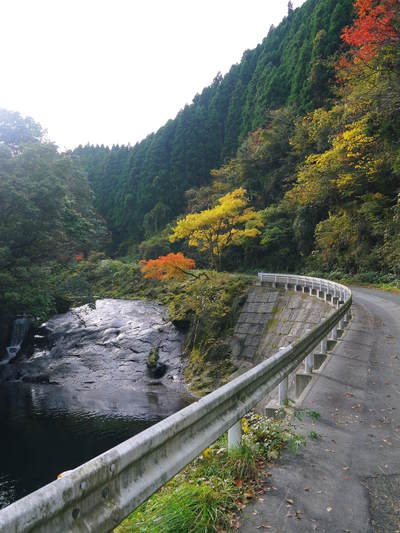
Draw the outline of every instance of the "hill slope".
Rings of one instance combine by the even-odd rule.
[[[131,148],[115,146],[111,149],[95,146],[78,147],[75,152],[80,157],[96,195],[97,207],[112,231],[115,244],[127,240],[138,242],[144,237],[146,225],[155,231],[182,212],[185,205],[184,193],[188,188],[201,186],[209,182],[211,169],[220,165],[235,153],[240,143],[250,131],[265,124],[266,110],[290,104],[299,113],[314,109],[330,98],[329,80],[331,69],[329,58],[339,49],[341,28],[350,22],[352,11],[352,0],[308,0],[302,7],[289,13],[277,28],[271,28],[267,36],[257,48],[245,52],[240,63],[233,66],[225,76],[217,75],[212,84],[194,97],[192,104],[188,105],[156,132]]]

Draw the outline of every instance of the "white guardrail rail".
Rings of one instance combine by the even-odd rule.
[[[118,525],[123,519],[197,456],[227,430],[229,446],[238,445],[241,433],[241,418],[276,387],[285,382],[304,360],[309,359],[314,349],[320,344],[320,351],[326,352],[328,337],[335,339],[349,317],[352,298],[350,289],[342,285],[322,279],[302,276],[259,273],[259,282],[279,288],[293,289],[327,300],[334,308],[333,312],[295,344],[284,349],[230,382],[185,408],[99,456],[85,463],[66,475],[8,506],[0,511],[0,532],[12,533],[108,532]]]

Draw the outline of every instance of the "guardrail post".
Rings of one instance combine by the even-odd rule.
[[[234,424],[228,431],[228,449],[231,450],[237,448],[241,446],[242,432],[242,424],[240,419],[239,421]]]
[[[346,325],[353,315],[350,306],[352,299],[351,290],[339,285],[335,289],[335,285],[327,281],[300,276],[260,273],[259,281],[270,285],[274,278],[278,285],[285,283],[296,289],[305,286],[323,299],[326,291],[334,299],[343,300],[344,308],[335,314],[337,323],[333,328],[333,320],[329,317],[322,320],[321,324],[315,327],[315,334],[311,339],[310,332],[306,330],[305,342],[292,351],[291,346],[282,347],[283,352],[274,354],[271,359],[262,362],[248,373],[237,377],[228,384],[136,436],[82,465],[67,475],[1,510],[0,515],[0,531],[75,531],[85,526],[87,530],[105,533],[112,530],[116,522],[132,511],[185,466],[216,440],[221,435],[227,433],[227,444],[230,451],[242,445],[242,416],[258,404],[279,385],[279,404],[286,404],[289,394],[289,376],[293,376],[290,382],[290,396],[295,382],[297,397],[311,379],[310,366],[316,372],[326,360],[328,350],[335,345],[339,327]],[[307,373],[294,374],[304,360]],[[320,343],[321,347],[310,354],[310,347]],[[170,453],[176,450],[180,450],[183,446],[186,454]],[[266,405],[265,411],[273,410]]]
[[[314,355],[310,354],[306,357],[305,362],[305,373],[312,373],[313,367],[313,356]]]
[[[327,337],[326,337],[321,341],[320,348],[320,352],[323,354],[325,354],[327,350]]]
[[[327,292],[325,294],[325,300],[326,302],[330,302],[331,300],[331,293],[329,292],[328,291],[330,291],[329,286],[327,290]]]
[[[282,405],[286,404],[288,400],[288,393],[289,379],[287,375],[281,382],[279,385],[279,404]]]

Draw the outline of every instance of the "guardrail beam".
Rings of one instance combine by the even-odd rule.
[[[311,359],[313,368],[317,370],[325,357],[327,349],[337,340],[327,339],[332,330],[337,337],[337,325],[350,319],[351,292],[347,287],[324,280],[310,277],[259,273],[259,283],[274,283],[299,290],[312,286],[319,296],[332,292],[332,286],[343,298],[344,303],[293,345],[285,348],[245,373],[196,402],[121,444],[75,469],[69,474],[14,503],[0,511],[1,530],[10,533],[39,533],[95,531],[99,533],[110,531],[124,518],[216,440],[219,436],[228,431],[228,444],[231,449],[241,441],[241,418],[279,385],[279,401],[285,403],[288,397],[288,378],[307,357],[306,368],[310,368],[310,355],[319,344],[323,353],[314,353]]]

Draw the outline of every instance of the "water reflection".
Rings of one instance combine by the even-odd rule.
[[[136,434],[187,405],[192,401],[189,396],[172,391],[162,386],[138,390],[116,388],[112,383],[100,389],[92,390],[74,390],[59,386],[10,383],[0,385],[0,419],[2,427],[0,442],[0,508],[5,506],[49,482],[53,481],[60,472],[74,468],[110,448]]]

